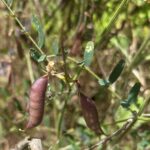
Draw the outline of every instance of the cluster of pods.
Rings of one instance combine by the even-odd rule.
[[[48,75],[44,75],[35,81],[32,85],[30,90],[29,101],[27,108],[27,109],[29,113],[29,118],[26,127],[28,129],[33,128],[40,124],[42,120],[44,112],[44,104],[46,92],[47,87],[48,83]],[[101,128],[100,125],[98,117],[98,114],[94,101],[90,98],[84,95],[81,91],[81,87],[79,82],[77,81],[76,83],[80,100],[81,107],[83,115],[83,116],[88,127],[92,130],[98,135],[100,134],[104,134],[104,133]]]

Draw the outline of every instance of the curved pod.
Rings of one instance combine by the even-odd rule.
[[[45,96],[48,82],[48,75],[45,75],[41,77],[36,80],[33,84],[30,90],[29,102],[28,107],[29,114],[29,118],[28,122],[26,126],[27,129],[32,128],[33,128],[41,123],[43,117],[44,111]]]
[[[95,103],[94,102],[92,99],[86,96],[81,92],[81,88],[79,82],[77,82],[77,85],[79,93],[80,100],[82,112],[84,119],[88,127],[96,133],[97,135],[104,134],[103,130],[101,129],[99,119],[98,114]]]

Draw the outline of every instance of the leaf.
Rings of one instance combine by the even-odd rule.
[[[108,80],[102,79],[97,82],[102,86],[109,86],[110,82]]]
[[[140,90],[141,85],[138,81],[137,83],[135,83],[133,87],[131,89],[128,95],[128,98],[125,100],[121,102],[122,107],[127,108],[129,108],[132,103],[135,103],[133,104],[137,105],[136,100],[137,102],[137,97]]]
[[[84,62],[85,66],[89,66],[91,63],[93,58],[94,50],[94,43],[91,41],[87,43],[84,54]]]
[[[44,44],[45,39],[45,35],[43,31],[42,25],[37,17],[38,16],[33,15],[32,18],[32,24],[34,28],[35,28],[38,33],[38,45],[41,49]]]
[[[33,48],[30,48],[30,55],[33,60],[37,62],[38,62],[38,58],[39,59],[41,55],[38,51]]]
[[[13,1],[14,0],[6,0],[6,2],[10,7],[12,5]]]
[[[54,40],[52,44],[52,49],[54,54],[57,55],[59,51],[59,43],[58,39],[54,39]]]
[[[39,57],[38,62],[42,62],[46,60],[46,55],[44,54]]]
[[[118,78],[123,70],[125,65],[125,62],[122,58],[117,64],[111,73],[109,77],[109,79],[108,79],[111,84],[115,82]]]
[[[138,94],[140,90],[141,84],[139,82],[135,83],[135,84],[131,89],[129,93],[128,98],[129,99],[137,98]]]

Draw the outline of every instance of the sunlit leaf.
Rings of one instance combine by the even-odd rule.
[[[94,50],[94,43],[91,41],[87,43],[84,54],[84,62],[85,66],[89,66],[91,63],[93,58]]]
[[[121,59],[114,68],[109,77],[109,79],[108,79],[110,83],[114,83],[119,77],[124,68],[125,64],[125,61],[122,59]]]
[[[136,100],[137,102],[137,97],[140,90],[141,85],[138,81],[137,83],[135,83],[133,87],[131,89],[128,95],[128,98],[127,99],[122,101],[121,103],[122,107],[127,108],[129,108],[131,104],[135,103],[133,104],[137,105]]]
[[[44,34],[42,25],[37,17],[38,16],[33,15],[32,18],[32,24],[34,28],[35,28],[38,33],[38,45],[41,49],[44,44],[45,38],[45,34]]]

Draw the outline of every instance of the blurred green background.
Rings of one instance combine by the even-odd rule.
[[[11,8],[15,13],[17,17],[36,42],[41,42],[42,49],[51,61],[55,62],[55,70],[58,74],[64,72],[63,63],[61,55],[61,49],[64,49],[66,54],[79,62],[83,61],[85,47],[88,41],[93,41],[95,46],[94,55],[90,67],[93,72],[103,79],[107,79],[114,67],[120,59],[124,59],[126,64],[123,72],[117,81],[111,86],[112,92],[105,87],[100,86],[96,79],[84,69],[79,77],[82,87],[83,92],[88,96],[93,98],[97,107],[100,121],[102,127],[107,134],[111,134],[122,126],[124,122],[116,123],[116,121],[130,118],[132,115],[130,111],[120,106],[121,100],[126,99],[131,88],[135,82],[140,82],[142,86],[137,101],[139,107],[131,106],[131,110],[138,111],[144,100],[150,95],[149,91],[150,77],[149,73],[150,69],[150,5],[149,1],[139,0],[108,0],[42,0],[44,1],[36,0],[15,0],[8,3],[12,3]],[[97,143],[100,139],[87,127],[82,115],[82,111],[80,106],[79,99],[75,85],[71,87],[71,91],[68,95],[66,83],[62,80],[55,77],[50,78],[46,96],[45,112],[42,124],[35,128],[27,131],[23,130],[28,117],[26,110],[26,106],[29,99],[29,91],[33,80],[37,79],[44,74],[45,62],[38,63],[36,60],[36,54],[31,52],[34,47],[33,43],[26,37],[13,17],[4,5],[0,0],[0,65],[0,149],[5,150],[12,148],[20,141],[29,136],[32,138],[38,137],[42,140],[43,149],[78,150],[89,147]],[[122,150],[146,150],[150,149],[150,130],[149,117],[145,120],[138,120],[135,125],[130,131],[122,140],[115,144],[112,143],[107,145],[106,149]],[[72,78],[79,72],[79,65],[71,61],[67,60],[67,71]],[[37,27],[33,22],[33,16],[36,16],[41,26],[39,27],[41,30],[37,32]],[[58,136],[58,126],[60,121],[60,117],[64,111],[61,123],[61,136]],[[143,112],[149,114],[149,106]],[[118,93],[119,97],[115,97],[114,93]],[[67,106],[63,106],[67,100]],[[52,58],[56,54],[58,55]]]

